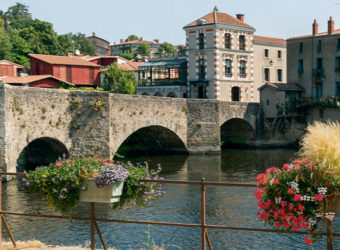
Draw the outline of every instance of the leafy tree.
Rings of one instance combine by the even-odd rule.
[[[30,52],[30,45],[23,39],[19,36],[19,32],[16,30],[11,30],[10,33],[10,39],[12,46],[10,53],[11,60],[16,63],[20,64],[28,68],[29,68],[30,64],[29,62],[28,55]]]
[[[16,3],[16,5],[9,7],[7,12],[5,13],[6,23],[11,27],[15,29],[19,29],[27,27],[31,25],[33,21],[31,13],[29,13],[28,6],[24,5],[20,3]]]
[[[61,49],[60,45],[59,45],[57,33],[54,30],[52,24],[48,22],[42,21],[36,19],[31,26],[24,28],[19,31],[19,35],[30,44],[31,50],[33,53],[42,54],[49,54],[56,55],[60,53]]]
[[[3,19],[0,18],[0,60],[5,59],[9,60],[11,59],[11,55],[10,52],[12,48],[12,44],[11,43],[10,38],[4,28],[4,23]]]
[[[91,56],[95,55],[96,51],[96,48],[91,41],[87,38],[85,34],[79,33],[75,34],[69,33],[68,34],[60,35],[58,36],[58,40],[61,47],[61,55],[65,55],[68,53],[73,53],[76,51],[74,50],[79,50],[82,54],[87,55],[91,55]]]
[[[61,48],[59,55],[67,55],[67,53],[74,53],[75,49],[74,46],[74,42],[72,38],[72,34],[70,33],[66,34],[60,35],[58,37],[58,41]]]
[[[133,53],[124,53],[120,55],[122,57],[126,59],[131,60],[135,57]]]
[[[139,40],[139,37],[133,34],[131,36],[130,34],[126,40],[125,38],[125,42],[129,41],[127,40],[130,39],[130,41],[137,40]]]
[[[138,92],[137,91],[135,86],[137,85],[137,81],[133,72],[124,71],[120,69],[117,63],[113,63],[106,69],[105,74],[103,88],[105,90],[113,93],[130,94],[135,94]]]
[[[137,53],[143,55],[147,55],[150,51],[150,46],[147,44],[142,43],[144,44],[139,44],[139,45],[136,51]]]
[[[181,55],[185,55],[184,52],[185,54],[186,48],[182,45],[178,45],[177,48],[179,54]]]
[[[159,53],[161,54],[165,53],[168,56],[173,55],[174,50],[174,46],[172,44],[165,42],[161,44],[158,49]]]

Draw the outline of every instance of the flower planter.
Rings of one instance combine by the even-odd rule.
[[[122,195],[124,182],[116,182],[113,184],[103,187],[98,188],[95,182],[96,178],[88,178],[84,180],[84,187],[86,187],[86,190],[81,190],[80,192],[80,196],[79,201],[84,202],[110,203],[120,202],[120,196]]]

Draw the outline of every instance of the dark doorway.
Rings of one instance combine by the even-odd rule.
[[[202,85],[199,85],[198,88],[198,98],[205,99],[206,97],[206,86]]]
[[[240,101],[240,88],[238,87],[232,87],[232,101]]]

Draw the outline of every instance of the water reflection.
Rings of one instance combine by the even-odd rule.
[[[255,182],[256,175],[263,172],[266,168],[274,165],[279,166],[295,157],[295,150],[232,150],[228,149],[217,155],[164,156],[130,159],[134,162],[141,162],[148,161],[152,167],[160,162],[163,168],[162,175],[168,179],[183,180],[199,180],[203,177],[211,181],[244,182]],[[163,185],[167,192],[166,196],[154,202],[145,208],[135,208],[128,210],[112,210],[110,206],[105,204],[96,204],[96,215],[103,218],[166,221],[172,222],[195,223],[200,223],[200,187],[184,185]],[[248,227],[263,227],[256,217],[256,201],[251,188],[237,188],[208,186],[207,191],[207,223],[212,224]],[[16,239],[20,240],[31,239],[37,239],[50,244],[83,244],[89,240],[89,223],[81,221],[57,220],[6,216]],[[267,233],[215,230],[208,230],[214,249],[304,249],[303,236]],[[143,247],[142,243],[148,241],[145,233],[148,229],[148,225],[142,225],[111,223],[98,223],[108,246],[120,249],[133,249]],[[174,245],[179,246],[183,249],[200,249],[200,229],[196,229],[161,226],[152,226],[149,231],[156,244],[168,246]],[[2,196],[4,200],[3,205],[5,209],[29,213],[33,211],[32,207],[26,206],[27,202],[26,194],[18,191],[16,180],[4,185]],[[89,216],[89,203],[81,203],[74,216]],[[325,249],[325,241],[321,240],[313,249]],[[335,240],[335,249],[340,249],[339,240]],[[41,213],[50,213],[44,205]],[[97,248],[101,245],[97,237]],[[340,224],[337,219],[335,227]],[[176,249],[174,246],[167,249]]]

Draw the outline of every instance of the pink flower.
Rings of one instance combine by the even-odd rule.
[[[281,201],[281,204],[282,208],[286,207],[287,205],[287,201]]]
[[[260,217],[261,219],[265,219],[268,218],[268,214],[265,210],[261,215]]]
[[[301,212],[304,211],[305,208],[304,205],[300,204],[299,203],[298,208]]]
[[[275,179],[274,182],[275,186],[276,185],[280,184],[278,179]]]
[[[294,225],[293,228],[294,231],[298,231],[300,229],[299,225]]]
[[[304,239],[304,241],[306,244],[310,244],[314,243],[314,240],[309,238],[308,237],[307,235]]]
[[[273,217],[276,219],[280,218],[280,215],[276,212],[274,212]]]
[[[294,194],[295,192],[293,189],[289,188],[288,189],[288,193],[290,194]]]
[[[285,228],[289,228],[290,227],[290,223],[285,221],[283,223],[283,227]]]
[[[274,225],[278,228],[282,225],[278,222],[275,222]]]
[[[284,171],[285,170],[289,169],[289,164],[284,164],[283,167]]]
[[[62,165],[62,163],[61,162],[57,162],[55,166],[57,167],[61,167]]]
[[[301,195],[299,194],[295,194],[294,196],[294,200],[297,201],[301,201]]]
[[[293,210],[294,208],[294,204],[290,203],[289,206],[289,210]]]
[[[254,194],[256,198],[256,199],[260,199],[262,195],[262,190],[260,189],[256,189],[254,193]]]
[[[315,194],[314,198],[316,202],[317,201],[322,201],[324,197],[323,196],[322,194]]]

